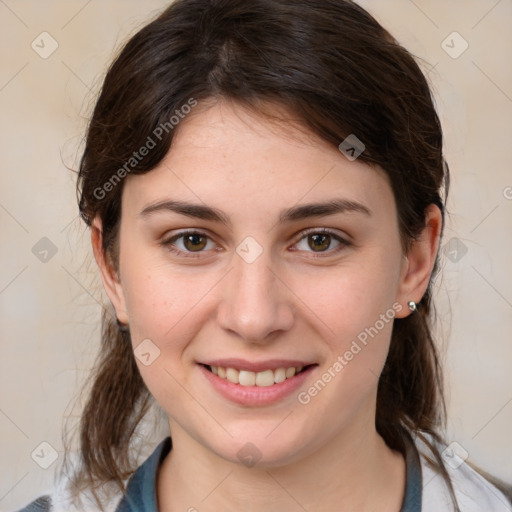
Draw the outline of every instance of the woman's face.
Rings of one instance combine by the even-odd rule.
[[[168,414],[172,433],[182,433],[200,450],[238,463],[255,462],[272,466],[287,464],[374,426],[377,383],[389,348],[393,318],[408,315],[407,301],[421,296],[410,296],[411,286],[407,280],[409,261],[402,254],[393,192],[384,173],[357,160],[349,161],[340,151],[287,125],[279,127],[238,107],[222,103],[182,121],[170,152],[157,168],[144,175],[130,176],[124,185],[120,234],[120,283],[109,293],[121,321],[128,323],[140,373],[153,396]],[[227,372],[234,384],[207,369],[208,365],[234,368]],[[282,382],[287,369],[304,366],[305,371]]]

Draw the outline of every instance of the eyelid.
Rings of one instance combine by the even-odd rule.
[[[311,234],[326,234],[334,236],[342,240],[347,243],[350,242],[344,236],[340,234],[335,230],[330,228],[325,228],[319,227],[321,228],[306,228],[299,232],[300,238],[297,240],[301,240],[305,237]]]

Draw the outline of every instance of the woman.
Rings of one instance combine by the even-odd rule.
[[[80,214],[91,229],[92,247],[111,306],[103,316],[102,349],[80,426],[80,459],[65,466],[61,487],[23,510],[209,511],[228,510],[433,512],[512,511],[506,495],[480,475],[443,441],[444,404],[441,371],[431,329],[432,283],[443,226],[449,175],[443,156],[442,133],[427,82],[413,58],[363,8],[344,0],[178,0],[128,42],[107,73],[89,128],[78,180]],[[143,464],[137,467],[132,457],[144,439],[140,421],[154,408],[164,412],[171,432]]]

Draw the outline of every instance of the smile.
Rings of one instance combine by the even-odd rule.
[[[310,364],[303,366],[280,366],[273,369],[263,369],[256,371],[214,365],[198,364],[200,371],[213,390],[229,401],[246,406],[260,406],[269,405],[277,402],[297,391],[304,383],[310,374],[317,368],[319,364]]]
[[[233,368],[227,368],[220,366],[206,366],[213,374],[234,384],[238,384],[242,386],[253,386],[266,387],[283,382],[287,379],[291,378],[298,374],[303,370],[303,366],[272,369],[256,372],[245,370],[240,370]]]

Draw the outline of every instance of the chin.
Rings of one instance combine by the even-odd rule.
[[[300,457],[299,451],[303,451],[303,438],[300,447],[292,442],[289,437],[286,440],[282,437],[277,436],[272,441],[268,437],[268,431],[260,436],[250,435],[231,439],[225,444],[216,447],[212,447],[212,451],[222,458],[235,464],[249,468],[257,468],[261,469],[281,467],[290,464]]]

